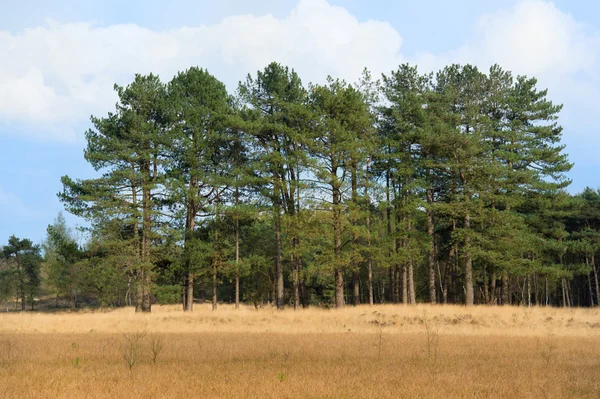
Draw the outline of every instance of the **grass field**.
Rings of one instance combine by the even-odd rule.
[[[520,398],[525,397],[600,397],[600,309],[519,308],[515,307],[403,306],[390,305],[349,307],[343,310],[308,309],[300,311],[244,308],[237,310],[225,305],[213,312],[208,305],[198,305],[193,313],[184,313],[177,307],[154,307],[151,314],[135,314],[131,308],[104,312],[0,314],[0,398],[184,398],[275,397],[279,398],[490,397]]]

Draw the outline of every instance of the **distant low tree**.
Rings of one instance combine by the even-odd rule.
[[[25,305],[28,301],[33,311],[35,299],[38,295],[41,282],[40,267],[42,260],[40,253],[40,247],[33,244],[31,240],[27,239],[20,239],[13,235],[8,239],[8,245],[3,247],[3,254],[7,261],[13,264],[16,287],[16,306],[18,306],[19,299],[21,299],[21,310],[25,310]]]
[[[69,299],[70,307],[74,309],[76,306],[78,293],[82,288],[82,283],[85,278],[84,273],[80,270],[78,262],[81,260],[81,252],[76,242],[67,226],[63,215],[59,214],[52,225],[49,225],[47,229],[47,237],[42,246],[44,251],[44,259],[43,268],[45,272],[46,280],[46,284],[56,295],[57,307],[59,295],[66,295]]]
[[[6,306],[6,311],[8,311],[8,307],[9,299],[13,298],[16,294],[16,290],[17,286],[16,282],[17,280],[17,276],[16,269],[13,263],[8,261],[7,259],[3,258],[3,252],[0,252],[0,302],[4,302]]]

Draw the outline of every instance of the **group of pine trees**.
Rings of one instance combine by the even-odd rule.
[[[536,79],[514,75],[494,65],[487,74],[470,65],[451,65],[434,74],[423,74],[407,64],[375,81],[366,70],[357,84],[329,77],[326,84],[303,84],[295,71],[274,62],[241,83],[234,95],[227,92],[225,85],[202,68],[189,68],[164,85],[156,75],[138,76],[126,87],[115,86],[119,99],[115,111],[102,118],[92,117],[93,127],[86,134],[85,158],[99,174],[97,178],[80,180],[64,176],[60,197],[68,211],[90,221],[90,237],[83,249],[78,246],[61,219],[48,228],[41,271],[47,291],[68,298],[74,308],[79,298],[92,296],[102,305],[135,305],[137,311],[150,311],[153,302],[180,302],[189,312],[195,300],[211,300],[215,309],[219,301],[300,307],[314,304],[341,307],[349,303],[459,303],[597,306],[600,300],[596,254],[600,248],[600,192],[589,189],[574,197],[564,190],[570,182],[564,175],[571,167],[560,141],[562,129],[557,121],[561,107],[547,100],[547,91],[536,88]],[[19,263],[17,238],[4,248],[4,271]],[[12,296],[34,299],[23,277],[18,278]],[[28,276],[25,266],[19,266],[19,276]]]

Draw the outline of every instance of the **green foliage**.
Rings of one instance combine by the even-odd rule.
[[[162,305],[175,304],[181,302],[181,294],[182,290],[181,286],[175,285],[161,286],[155,285],[153,289],[153,293],[155,296],[158,303]]]
[[[25,303],[28,302],[32,310],[34,310],[35,299],[38,295],[41,282],[40,268],[42,259],[40,253],[40,247],[34,244],[28,239],[20,239],[13,235],[8,239],[8,245],[3,247],[3,255],[10,268],[3,273],[6,281],[3,285],[11,281],[15,284],[14,290],[17,296],[17,300],[20,299],[22,305],[21,309],[25,310]]]
[[[589,189],[574,197],[563,191],[570,181],[564,175],[571,167],[561,143],[562,130],[557,120],[562,107],[552,103],[534,78],[513,75],[496,65],[484,72],[471,65],[450,65],[431,75],[405,64],[374,82],[367,70],[356,85],[329,77],[326,84],[304,86],[295,70],[273,62],[240,83],[235,97],[228,93],[225,85],[204,69],[194,67],[179,73],[166,85],[154,75],[137,75],[129,86],[114,86],[119,98],[115,110],[103,118],[93,117],[85,158],[100,173],[97,178],[80,180],[63,177],[63,190],[59,195],[68,211],[91,220],[90,239],[85,248],[78,248],[60,216],[48,230],[44,263],[45,287],[49,294],[60,296],[92,295],[104,306],[135,303],[137,310],[149,311],[152,291],[159,303],[176,303],[183,297],[189,311],[195,298],[211,296],[233,302],[236,291],[254,306],[315,303],[340,305],[367,300],[415,303],[422,300],[476,303],[599,304],[597,255],[600,244],[600,192]],[[0,298],[21,295],[39,283],[34,263],[11,255],[0,263]]]
[[[67,226],[64,217],[59,213],[53,225],[49,225],[47,229],[47,238],[43,244],[44,256],[43,268],[46,275],[46,284],[48,293],[54,294],[56,297],[63,296],[69,297],[72,308],[76,306],[76,297],[84,288],[87,277],[81,262],[82,254],[77,244]]]

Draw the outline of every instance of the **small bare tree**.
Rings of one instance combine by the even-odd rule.
[[[159,336],[158,335],[154,335],[150,337],[151,341],[151,345],[149,350],[153,364],[156,364],[157,359],[164,347],[164,343],[163,339]]]
[[[139,363],[141,357],[142,351],[142,341],[147,334],[147,330],[144,328],[128,333],[122,333],[123,340],[121,350],[122,355],[131,373],[135,366]]]
[[[437,362],[439,351],[439,325],[433,320],[428,318],[426,313],[424,310],[422,321],[425,329],[426,341],[426,350],[428,359],[433,360],[434,363]]]
[[[383,341],[384,332],[384,328],[391,326],[395,324],[394,322],[387,322],[384,315],[377,313],[375,318],[369,322],[375,327],[376,331],[377,341],[375,345],[377,348],[378,357],[381,357]]]

